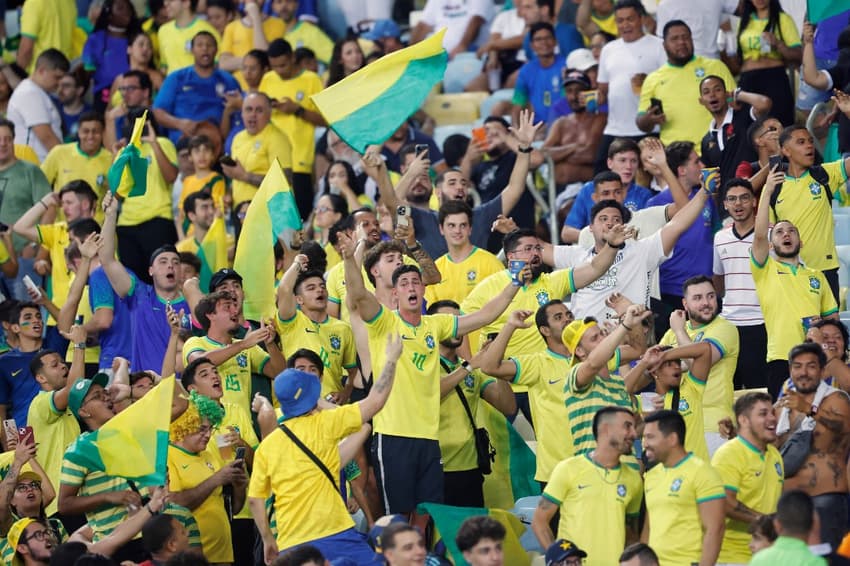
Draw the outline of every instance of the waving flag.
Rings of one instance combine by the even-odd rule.
[[[367,146],[384,142],[422,105],[434,85],[443,78],[448,58],[442,44],[445,28],[422,42],[384,56],[312,97],[314,102],[332,129],[350,146],[360,153],[364,153]]]
[[[828,18],[843,12],[850,10],[850,0],[807,0],[807,20],[813,23],[818,23]]]
[[[147,110],[143,115],[135,120],[131,137],[128,144],[122,149],[108,171],[107,176],[109,186],[112,193],[116,195],[121,187],[120,196],[125,198],[144,195],[146,191],[148,161],[141,156],[141,136],[146,124]]]
[[[484,490],[485,504],[490,508],[512,509],[515,501],[523,497],[541,494],[539,483],[533,479],[536,467],[536,457],[525,441],[503,414],[487,403],[478,403],[477,419],[487,429],[496,452],[496,457],[491,475],[484,476]]]
[[[228,240],[225,223],[222,217],[217,216],[214,220],[199,246],[198,250],[198,254],[201,264],[201,268],[199,276],[201,289],[209,289],[209,283],[213,274],[217,271],[228,267]]]
[[[100,429],[81,436],[66,452],[65,458],[76,465],[103,472],[110,476],[121,477],[134,482],[139,486],[166,485],[168,438],[175,378],[172,376],[164,379],[144,396],[108,421]]]
[[[252,320],[260,320],[273,316],[275,312],[275,268],[274,245],[284,234],[300,230],[302,225],[295,199],[279,161],[275,159],[248,208],[238,243],[233,268],[242,276],[245,297],[243,309],[245,317]]]

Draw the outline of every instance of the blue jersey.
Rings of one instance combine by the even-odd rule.
[[[127,303],[131,316],[132,336],[139,337],[133,343],[131,366],[132,371],[152,370],[160,372],[171,331],[166,316],[166,301],[158,296],[152,286],[145,283],[132,274],[133,285],[127,297]],[[184,313],[183,327],[188,329],[190,308],[182,296],[170,303],[177,313],[182,309]]]
[[[130,311],[126,300],[117,295],[114,291],[103,268],[99,267],[89,275],[89,299],[90,307],[93,314],[97,309],[107,308],[113,311],[113,321],[109,328],[100,332],[99,337],[101,352],[100,351],[99,367],[104,368],[111,367],[112,361],[117,356],[132,360],[133,348],[133,338]]]
[[[538,59],[528,62],[520,69],[514,91],[512,102],[519,106],[530,105],[534,111],[537,119],[544,120],[549,116],[550,109],[555,103],[563,98],[562,89],[562,73],[566,61],[564,55],[556,55],[553,64],[545,68],[541,66]]]
[[[580,190],[575,199],[572,209],[565,220],[564,225],[579,229],[589,225],[591,221],[591,211],[594,204],[592,197],[594,193],[594,185],[593,181],[587,181]],[[646,208],[649,201],[654,196],[652,191],[633,182],[629,185],[623,205],[632,212]]]

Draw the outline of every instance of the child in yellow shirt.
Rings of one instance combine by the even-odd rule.
[[[183,211],[183,203],[188,196],[196,192],[206,191],[212,194],[216,208],[223,211],[226,189],[224,177],[212,169],[214,158],[214,147],[210,138],[205,135],[199,135],[191,138],[189,142],[190,159],[194,168],[194,174],[186,176],[183,180],[183,185],[177,206],[179,216],[178,229],[181,239],[188,236],[189,224]]]

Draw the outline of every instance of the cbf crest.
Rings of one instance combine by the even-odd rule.
[[[822,187],[819,183],[815,182],[813,182],[809,184],[809,190],[813,197],[820,197],[822,192]]]
[[[813,276],[809,277],[810,288],[813,290],[819,290],[820,288],[820,282],[818,278]]]
[[[539,306],[541,307],[549,302],[549,294],[546,290],[541,290],[536,294],[536,298]]]
[[[783,473],[782,468],[779,462],[775,462],[774,466],[777,474],[780,478],[783,478]]]
[[[681,478],[677,478],[671,483],[670,490],[672,492],[678,492],[681,488],[683,481]]]
[[[435,341],[433,335],[429,332],[425,337],[425,342],[426,346],[430,349],[434,349],[435,345]]]
[[[475,270],[471,270],[466,273],[467,280],[471,282],[476,280],[477,276],[477,272]]]
[[[474,387],[474,378],[472,374],[467,374],[465,378],[464,379],[464,385],[465,385],[467,389],[473,389]]]
[[[329,342],[332,349],[337,351],[340,349],[341,345],[341,340],[339,336],[334,334],[330,336],[330,338]]]
[[[618,484],[617,487],[617,495],[620,497],[625,497],[627,493],[627,489],[625,485],[623,484]]]
[[[245,353],[241,353],[236,356],[236,360],[237,364],[240,368],[246,368],[248,364],[248,359],[246,354]]]

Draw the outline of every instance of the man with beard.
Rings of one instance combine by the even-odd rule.
[[[508,417],[516,412],[515,396],[507,382],[497,380],[474,367],[475,360],[467,361],[459,357],[458,350],[463,343],[463,337],[452,337],[440,342],[440,418],[439,439],[444,475],[444,504],[463,507],[484,507],[483,474],[478,465],[476,445],[476,431],[478,427],[475,416],[479,413],[479,403],[484,400]],[[438,301],[428,305],[428,314],[443,313],[460,316],[460,306],[454,301]]]
[[[767,339],[762,311],[755,288],[755,283],[749,269],[749,252],[754,238],[755,210],[756,200],[751,182],[741,178],[733,178],[724,184],[723,206],[732,219],[732,224],[714,234],[713,283],[718,295],[723,298],[721,317],[736,327],[740,344],[748,345],[740,351],[734,373],[733,382],[736,389],[766,387],[766,364],[765,360]]]
[[[655,550],[662,564],[696,564],[708,566],[716,564],[724,532],[725,494],[720,476],[708,463],[685,451],[684,444],[686,429],[684,419],[678,412],[662,410],[646,416],[643,437],[643,445],[647,459],[654,466],[646,473],[645,486],[647,521],[642,539]]]
[[[784,489],[788,491],[798,489],[803,491],[813,498],[815,508],[820,518],[820,542],[830,544],[833,549],[837,548],[848,529],[848,517],[847,496],[848,492],[847,463],[850,452],[850,398],[845,391],[836,390],[825,396],[814,416],[815,424],[812,434],[810,451],[800,469],[793,476],[786,478]]]
[[[850,157],[814,166],[815,152],[813,138],[805,127],[795,125],[784,129],[779,138],[781,155],[788,160],[787,168],[783,168],[784,176],[776,183],[775,194],[763,205],[770,210],[770,220],[776,222],[780,219],[789,221],[799,228],[799,237],[806,245],[800,252],[801,259],[809,269],[822,271],[828,283],[834,299],[838,301],[838,271],[839,265],[835,241],[831,207],[833,198],[845,205],[850,199],[847,187],[848,176],[847,171],[850,166]]]
[[[227,292],[215,292],[204,297],[195,308],[195,318],[206,334],[188,339],[183,346],[182,354],[184,367],[197,358],[204,357],[217,366],[224,380],[224,390],[223,401],[240,405],[246,411],[251,411],[251,373],[261,373],[272,380],[286,367],[286,361],[276,344],[274,327],[263,323],[258,329],[248,332],[243,340],[235,340],[233,336],[239,328],[239,316],[234,297]],[[266,351],[259,346],[261,342],[265,345]]]
[[[712,117],[708,131],[701,140],[701,158],[706,167],[720,167],[721,180],[725,181],[734,178],[737,165],[743,161],[749,162],[755,158],[755,152],[746,135],[750,126],[755,120],[766,116],[772,105],[772,100],[766,96],[737,89],[729,91],[723,78],[713,75],[708,75],[699,82],[699,103],[708,110]]]
[[[116,82],[118,91],[122,94],[122,103],[108,110],[105,115],[105,127],[103,137],[103,145],[107,148],[112,148],[125,128],[126,117],[131,110],[150,106],[152,99],[153,86],[149,75],[143,71],[137,70],[131,70],[119,76]]]
[[[242,118],[246,128],[234,137],[231,147],[231,154],[236,163],[233,167],[222,163],[222,169],[225,175],[233,180],[233,203],[238,204],[252,199],[274,160],[278,160],[288,178],[291,179],[292,167],[292,150],[288,137],[271,122],[272,105],[268,96],[263,93],[252,92],[245,95],[242,105]]]
[[[834,297],[830,290],[825,274],[810,267],[801,261],[801,234],[790,220],[778,220],[768,235],[770,206],[774,193],[788,178],[786,174],[774,167],[767,179],[761,195],[756,218],[750,266],[764,317],[767,334],[767,385],[772,397],[776,399],[787,374],[787,355],[793,346],[804,341],[809,326],[818,317],[836,318],[838,308]],[[790,132],[782,146],[792,147],[795,154],[802,151],[797,145],[812,147],[811,137],[805,129]],[[812,234],[813,239],[822,241],[827,239],[822,231],[827,230],[832,239],[831,224],[819,224],[818,235]],[[784,192],[790,198],[795,189],[801,191],[802,187],[785,187]],[[829,221],[832,222],[828,204],[826,204]],[[771,247],[776,255],[776,260],[769,253]],[[799,174],[795,168],[791,174]]]
[[[698,145],[705,132],[705,124],[710,121],[711,115],[707,109],[693,102],[700,96],[700,80],[709,75],[721,77],[730,90],[734,90],[736,86],[734,78],[724,63],[718,60],[695,55],[690,27],[683,20],[672,20],[663,27],[664,48],[668,62],[647,76],[640,91],[640,98],[636,123],[641,130],[648,133],[660,125],[660,139],[666,146],[675,141],[690,141]],[[652,103],[655,98],[660,104]]]
[[[588,112],[583,91],[592,90],[591,79],[583,72],[576,69],[568,69],[563,80],[565,98],[571,110],[570,114],[560,117],[551,125],[542,149],[552,158],[555,166],[555,179],[557,190],[562,190],[568,185],[575,183],[582,183],[593,176],[593,165],[607,119],[607,113]]]
[[[799,431],[811,431],[815,425],[814,417],[824,397],[837,390],[823,380],[823,372],[827,358],[821,346],[810,341],[793,347],[788,354],[789,362],[790,383],[775,405],[778,412],[777,434],[779,438],[777,443],[781,448],[792,435]]]
[[[760,191],[769,173],[769,157],[780,154],[779,136],[783,128],[782,123],[774,117],[767,117],[756,120],[747,130],[747,137],[750,144],[757,154],[757,160],[739,163],[735,171],[735,176],[748,179],[753,185],[754,191]]]
[[[157,123],[169,129],[169,137],[175,144],[180,137],[195,135],[202,122],[207,121],[218,126],[221,122],[227,93],[237,93],[241,90],[236,80],[228,73],[216,68],[215,60],[217,49],[217,41],[211,32],[201,31],[192,38],[191,45],[194,65],[170,72],[159,91],[154,102],[153,110]]]
[[[734,410],[737,423],[737,436],[719,448],[712,458],[711,464],[720,475],[726,492],[726,527],[718,561],[722,563],[744,564],[749,562],[751,554],[748,544],[751,538],[749,531],[750,525],[763,516],[774,512],[782,492],[784,477],[782,457],[775,446],[777,421],[770,396],[760,392],[752,392],[744,395],[735,402]]]
[[[687,279],[683,286],[683,296],[682,303],[684,310],[676,310],[670,316],[670,328],[662,338],[660,344],[670,346],[685,346],[693,343],[706,342],[711,345],[711,368],[701,403],[703,406],[705,441],[709,456],[713,454],[725,440],[719,433],[718,423],[721,419],[733,417],[731,409],[734,402],[733,389],[733,379],[740,349],[739,336],[734,326],[728,321],[718,315],[717,295],[712,281],[703,275]]]
[[[542,548],[548,548],[557,538],[571,540],[590,556],[585,562],[588,566],[616,564],[624,546],[638,540],[638,521],[642,498],[642,482],[639,472],[621,463],[620,457],[631,454],[634,441],[637,437],[634,414],[629,409],[618,406],[610,406],[601,409],[594,415],[593,432],[597,444],[595,449],[586,455],[573,457],[559,463],[555,468],[541,498],[532,520],[532,529]],[[561,513],[557,537],[552,534],[550,522],[560,508]]]
[[[488,246],[492,225],[499,215],[509,216],[520,201],[526,187],[526,180],[532,149],[531,145],[542,123],[534,124],[534,113],[523,110],[516,126],[511,128],[511,135],[505,135],[502,139],[516,156],[507,186],[491,200],[473,208],[471,243],[476,246],[484,248]],[[424,154],[418,155],[409,165],[407,171],[395,188],[385,188],[381,183],[387,184],[386,180],[381,180],[380,164],[370,159],[368,152],[364,160],[369,166],[369,173],[379,182],[382,202],[392,211],[406,202],[412,183],[427,183],[428,156]],[[429,192],[410,203],[410,215],[422,240],[422,245],[431,257],[439,257],[447,252],[446,240],[440,235],[439,214],[428,207]],[[440,203],[450,200],[468,201],[470,181],[460,170],[448,170],[438,175],[436,182],[437,195]]]

